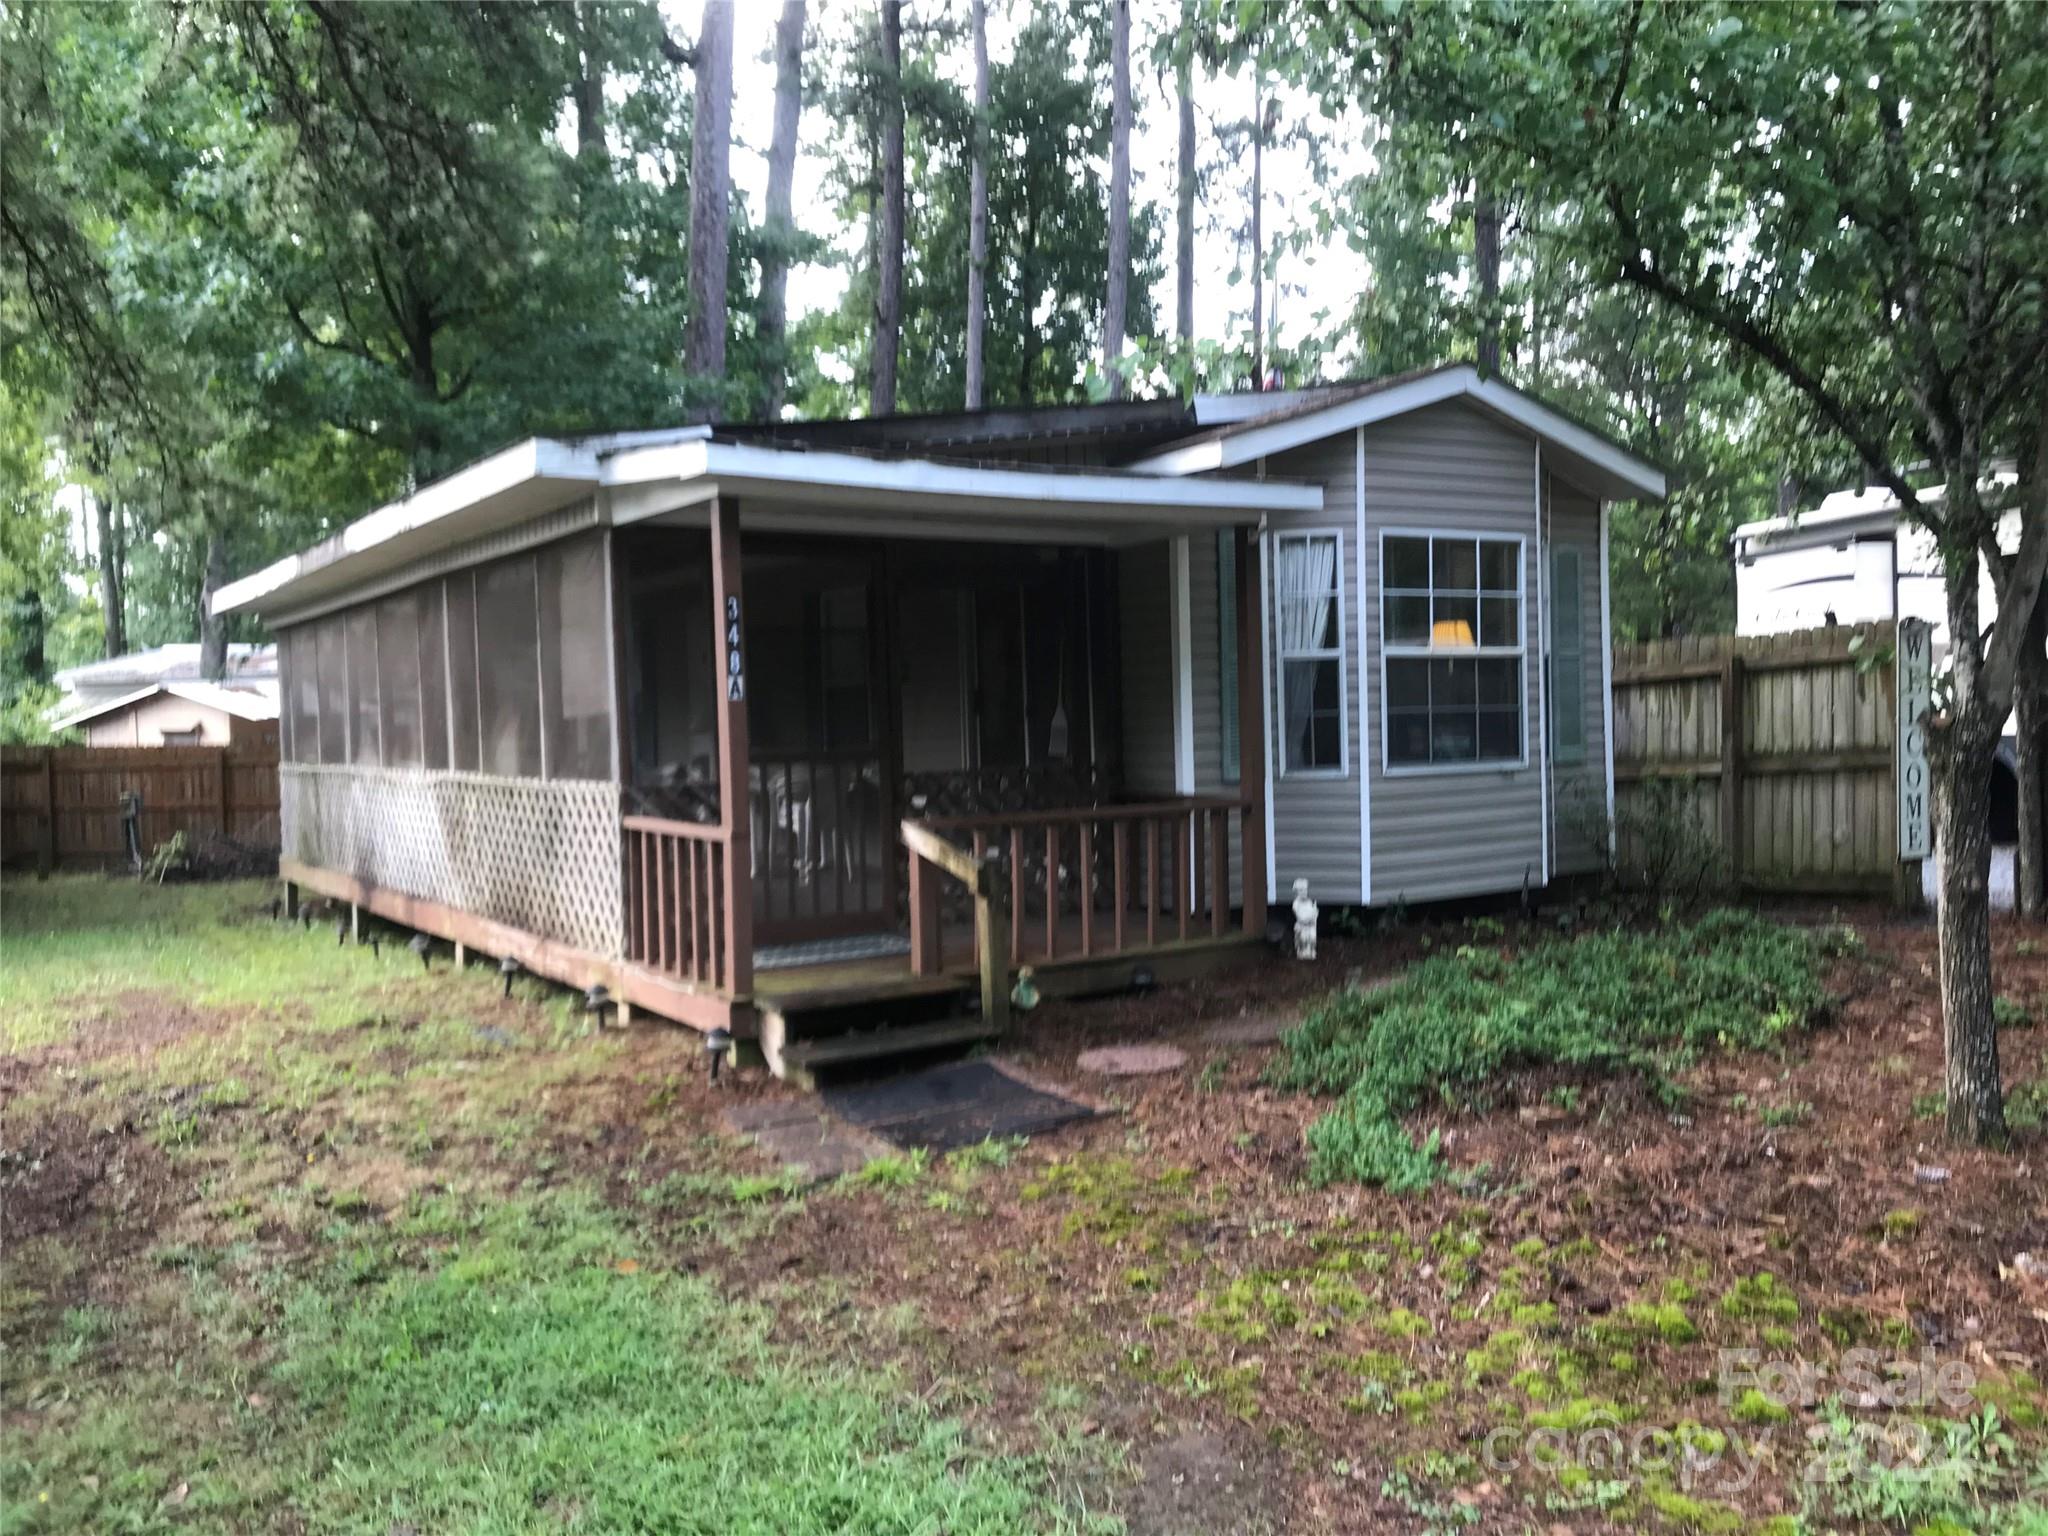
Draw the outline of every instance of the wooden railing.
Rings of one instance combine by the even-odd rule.
[[[730,850],[725,832],[718,826],[628,815],[622,819],[627,902],[626,959],[642,966],[727,993],[735,991],[736,963],[730,921]]]
[[[913,970],[932,975],[945,968],[943,889],[920,865],[930,861],[911,837],[912,828],[949,840],[969,867],[1007,887],[1007,949],[1013,959],[1092,958],[1229,932],[1232,905],[1231,818],[1239,817],[1239,845],[1243,845],[1245,803],[1229,796],[1144,804],[933,818],[903,823],[909,851]],[[1263,901],[1248,906],[1247,920],[1264,927]]]
[[[909,853],[913,971],[925,975],[937,974],[942,965],[940,875],[949,876],[964,885],[973,900],[975,941],[983,1020],[998,1027],[1007,1027],[1009,1015],[1009,961],[1012,950],[1002,889],[988,860],[962,849],[920,823],[907,820],[901,824],[901,837]]]
[[[784,939],[868,930],[895,912],[897,869],[889,829],[888,791],[883,782],[881,759],[871,748],[801,755],[756,754],[749,770],[753,902],[758,926]]]

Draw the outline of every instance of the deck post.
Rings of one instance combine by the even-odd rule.
[[[1266,751],[1264,712],[1265,661],[1261,618],[1262,574],[1259,544],[1254,531],[1238,525],[1233,531],[1236,579],[1238,744],[1242,805],[1240,863],[1244,932],[1263,937],[1267,919],[1265,831],[1265,785]],[[1227,870],[1218,874],[1227,891]]]
[[[744,642],[741,549],[737,501],[720,495],[710,506],[710,525],[713,607],[717,632],[714,654],[719,670],[716,687],[721,829],[725,846],[723,915],[726,989],[733,997],[749,996],[752,985],[752,862],[750,846],[750,759]]]

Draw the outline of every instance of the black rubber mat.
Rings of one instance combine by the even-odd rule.
[[[893,1077],[822,1090],[821,1097],[828,1111],[899,1146],[949,1150],[994,1137],[1029,1135],[1093,1116],[1097,1112],[1088,1106],[1020,1082],[984,1059],[950,1063]]]

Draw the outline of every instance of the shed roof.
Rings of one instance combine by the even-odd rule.
[[[238,719],[250,721],[275,721],[279,715],[279,702],[276,682],[232,686],[204,681],[175,680],[143,686],[121,696],[89,703],[50,722],[53,730],[69,729],[160,696],[170,696],[220,711]]]

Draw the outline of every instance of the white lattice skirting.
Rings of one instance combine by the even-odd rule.
[[[287,857],[497,921],[612,959],[622,950],[620,804],[618,787],[610,782],[507,779],[477,774],[286,763],[281,770],[282,845]]]

